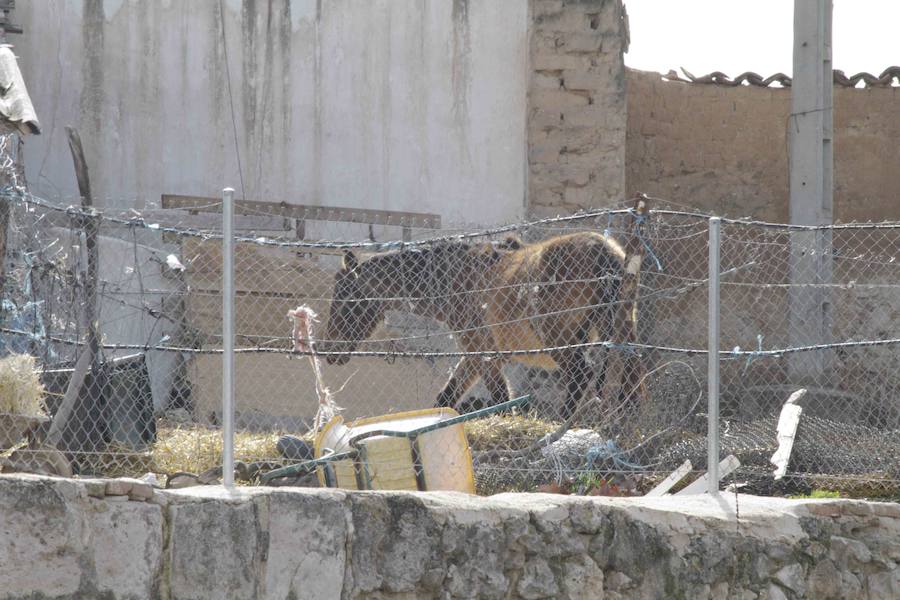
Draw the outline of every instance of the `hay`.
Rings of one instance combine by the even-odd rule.
[[[222,430],[204,428],[195,426],[159,427],[156,441],[151,449],[152,471],[159,473],[191,472],[199,474],[221,465],[223,448]],[[277,459],[276,444],[282,433],[255,433],[238,431],[235,435],[235,460],[247,462]]]
[[[157,439],[151,450],[151,470],[158,473],[173,473],[181,471],[200,473],[220,465],[223,447],[221,430],[206,428],[200,426],[159,421]],[[466,423],[465,429],[472,451],[492,449],[522,449],[558,428],[557,423],[524,416],[495,415],[490,417]],[[275,445],[284,432],[263,433],[245,432],[238,431],[235,437],[235,460],[250,462],[262,460],[281,460]],[[308,434],[301,437],[312,444],[313,436]]]
[[[518,450],[526,448],[546,435],[557,430],[560,424],[556,422],[543,420],[535,417],[515,415],[494,415],[465,423],[465,429],[472,451],[497,450]]]
[[[43,402],[45,390],[35,369],[35,358],[25,354],[14,354],[0,359],[0,413],[38,417],[47,417]]]

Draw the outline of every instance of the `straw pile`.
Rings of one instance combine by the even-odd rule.
[[[35,358],[25,354],[12,354],[0,360],[0,414],[9,414],[33,417],[47,417],[43,402],[45,391],[43,386],[35,369]]]
[[[162,473],[188,472],[201,473],[221,465],[223,448],[222,430],[205,428],[196,426],[159,427],[156,441],[151,451],[153,472]],[[235,460],[247,462],[262,460],[271,460],[277,458],[276,443],[282,433],[254,433],[238,431],[235,435]]]
[[[495,450],[518,450],[526,448],[546,435],[553,432],[559,427],[559,423],[529,416],[515,415],[494,415],[465,423],[465,431],[472,451]]]
[[[185,424],[159,423],[157,439],[151,451],[153,471],[159,473],[189,472],[200,473],[220,465],[222,458],[222,434],[220,430]],[[472,451],[495,449],[522,449],[559,427],[557,423],[526,416],[497,415],[465,423],[465,429]],[[280,459],[275,445],[283,432],[261,433],[237,431],[235,443],[235,460],[247,462]],[[313,435],[302,436],[308,442],[312,443]]]

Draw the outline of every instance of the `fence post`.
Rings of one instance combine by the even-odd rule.
[[[234,261],[233,212],[234,190],[226,187],[223,191],[223,204],[222,208],[223,222],[223,283],[222,287],[223,303],[223,378],[222,382],[223,464],[223,484],[227,487],[233,487],[234,483],[234,277]]]
[[[709,279],[708,302],[708,467],[708,493],[718,495],[719,487],[719,344],[720,322],[720,291],[719,287],[720,265],[720,229],[721,221],[719,217],[710,217],[709,222],[709,256],[708,263]]]

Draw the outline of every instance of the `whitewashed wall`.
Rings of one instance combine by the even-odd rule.
[[[234,138],[236,127],[247,199],[440,213],[445,223],[506,221],[523,216],[526,191],[526,110],[528,79],[528,3],[521,0],[209,0],[56,0],[19,3],[15,14],[27,33],[12,38],[45,133],[27,141],[27,175],[34,191],[49,198],[75,198],[76,188],[63,127],[77,125],[85,144],[95,194],[105,206],[142,208],[158,205],[161,193],[216,195],[227,184],[241,192]],[[230,67],[235,120],[233,125],[225,55]]]

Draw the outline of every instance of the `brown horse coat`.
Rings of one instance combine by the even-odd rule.
[[[349,351],[370,335],[389,308],[406,310],[444,322],[454,333],[462,352],[483,353],[557,348],[543,353],[462,357],[437,399],[438,406],[453,406],[478,379],[484,380],[494,403],[510,398],[502,367],[510,360],[548,369],[560,369],[568,393],[564,416],[571,414],[589,383],[590,371],[580,348],[566,348],[589,341],[592,331],[605,338],[610,333],[612,305],[617,299],[626,254],[621,245],[611,238],[592,232],[579,232],[555,237],[529,245],[513,239],[497,245],[450,242],[376,255],[360,263],[349,251],[337,276],[326,332],[327,348],[333,351]],[[346,362],[350,355],[328,355],[329,362]]]

